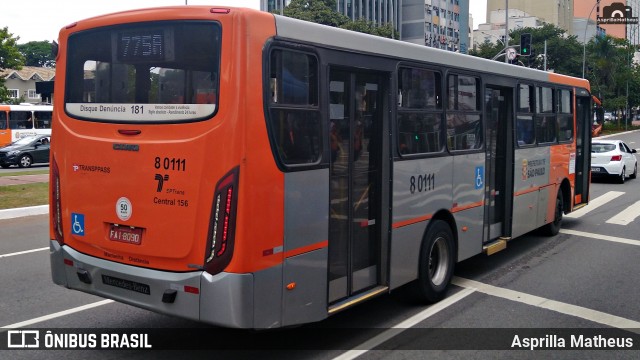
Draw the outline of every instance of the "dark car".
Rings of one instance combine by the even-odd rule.
[[[0,166],[3,168],[7,168],[12,165],[17,165],[20,167],[29,167],[34,163],[49,163],[50,143],[50,135],[36,135],[22,138],[10,144],[0,148]]]

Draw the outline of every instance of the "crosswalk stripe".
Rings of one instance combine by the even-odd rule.
[[[634,221],[640,214],[640,200],[619,213],[613,217],[607,220],[606,223],[622,225],[626,225]]]
[[[614,191],[610,191],[592,200],[590,200],[588,205],[580,209],[564,216],[570,218],[579,218],[601,206],[624,194],[624,192]]]

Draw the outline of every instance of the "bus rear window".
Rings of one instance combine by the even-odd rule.
[[[204,119],[212,116],[217,108],[221,38],[221,28],[217,22],[190,21],[184,22],[167,21],[121,25],[74,33],[69,39],[65,97],[65,109],[69,115],[82,119],[111,122],[128,123],[132,122],[171,123]]]

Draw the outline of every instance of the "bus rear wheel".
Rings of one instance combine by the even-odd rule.
[[[417,298],[422,301],[426,301],[432,303],[439,301],[446,295],[453,273],[455,265],[454,244],[454,238],[451,229],[447,223],[441,220],[435,220],[431,225],[422,243],[420,254],[419,269],[418,279],[414,285]]]
[[[546,224],[542,229],[543,234],[547,236],[554,236],[558,234],[560,230],[563,217],[564,208],[563,201],[562,193],[560,190],[557,195],[554,216],[554,220],[550,223]]]

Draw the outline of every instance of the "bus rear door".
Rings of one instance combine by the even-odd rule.
[[[502,87],[486,86],[485,91],[487,102],[485,109],[486,113],[487,137],[487,182],[485,189],[486,208],[485,213],[485,241],[494,241],[502,237],[510,238],[511,234],[511,223],[513,203],[513,154],[513,138],[511,129],[512,119],[512,107],[513,89],[508,87]],[[502,245],[506,246],[505,242],[498,242],[496,252]],[[487,251],[491,253],[492,246]]]
[[[329,297],[330,311],[340,307],[341,301],[352,298],[361,294],[382,291],[387,288],[377,288],[381,283],[381,209],[380,205],[381,151],[382,134],[380,130],[384,114],[383,97],[385,86],[384,77],[379,73],[339,69],[331,69],[330,74],[330,140],[335,148],[330,169],[329,275]]]

